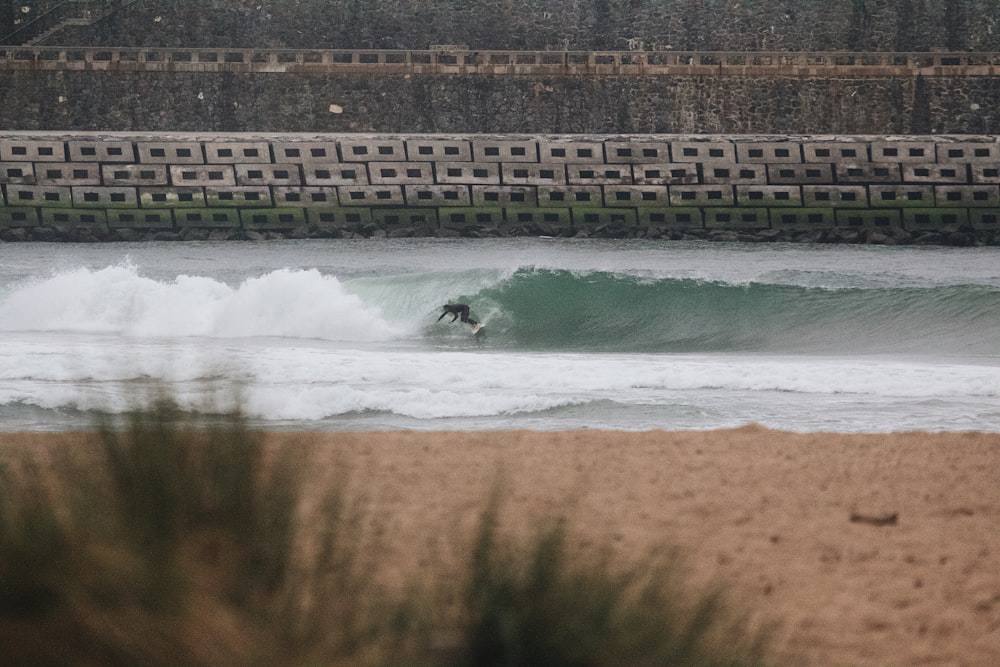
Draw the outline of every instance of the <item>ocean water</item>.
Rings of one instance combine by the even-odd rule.
[[[164,393],[207,417],[239,407],[255,425],[273,429],[371,430],[376,429],[708,429],[753,423],[795,431],[1000,430],[1000,249],[701,243],[546,239],[292,240],[262,243],[0,244],[0,430],[60,430],[92,427],[98,415],[140,408]],[[465,302],[487,327],[476,337],[463,323],[436,322],[442,303]]]

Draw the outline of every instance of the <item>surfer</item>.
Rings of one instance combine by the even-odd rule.
[[[453,317],[450,323],[453,323],[460,318],[461,322],[469,324],[475,329],[479,329],[479,322],[469,317],[470,309],[468,305],[464,304],[447,304],[442,307],[443,311],[437,321],[439,321],[450,313]]]

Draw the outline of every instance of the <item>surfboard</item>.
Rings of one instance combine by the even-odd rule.
[[[477,334],[483,329],[485,325],[482,323],[477,323],[472,327],[472,331],[473,335]]]

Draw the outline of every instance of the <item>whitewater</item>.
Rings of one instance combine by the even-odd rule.
[[[1000,430],[1000,248],[879,247],[543,239],[377,239],[285,241],[249,243],[0,244],[0,430],[88,429],[102,416],[144,407],[164,395],[206,418],[237,409],[262,428],[339,430],[528,428],[709,429],[753,423],[795,431]],[[466,325],[437,320],[442,304],[465,302],[487,327],[475,337]]]

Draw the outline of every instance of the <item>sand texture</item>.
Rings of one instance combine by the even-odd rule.
[[[322,489],[345,479],[377,526],[387,578],[402,581],[448,571],[466,556],[481,512],[497,479],[503,479],[502,528],[528,534],[548,518],[566,515],[572,523],[571,547],[585,550],[610,545],[615,559],[634,563],[655,552],[676,548],[689,569],[692,585],[722,584],[732,605],[748,612],[752,623],[776,622],[767,660],[779,665],[1000,665],[1000,434],[958,433],[904,433],[884,435],[792,434],[753,427],[703,432],[506,431],[489,432],[267,433],[267,444],[304,443],[312,489]],[[59,434],[0,434],[0,446],[39,446],[68,438]]]

